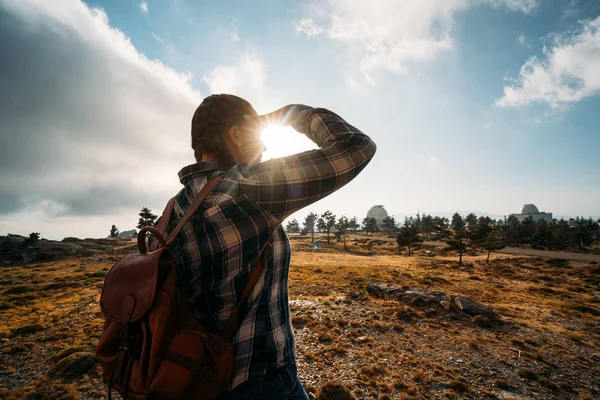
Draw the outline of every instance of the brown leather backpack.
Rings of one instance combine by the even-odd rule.
[[[145,227],[138,234],[139,254],[129,254],[114,264],[105,279],[101,297],[101,308],[105,316],[105,324],[96,349],[95,358],[102,365],[104,381],[108,384],[108,399],[112,397],[112,388],[116,389],[124,399],[215,399],[228,388],[232,376],[235,356],[232,339],[238,327],[237,321],[239,312],[264,269],[271,246],[271,241],[267,244],[250,276],[240,301],[233,310],[223,330],[215,333],[208,332],[194,314],[183,289],[179,283],[175,259],[168,247],[218,181],[217,176],[203,188],[188,211],[166,240],[163,236],[176,198],[171,199],[167,205],[157,228]],[[146,250],[146,232],[151,232],[156,238],[150,249]]]

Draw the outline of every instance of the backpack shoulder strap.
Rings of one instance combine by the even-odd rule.
[[[272,247],[272,237],[266,245],[261,254],[257,263],[254,267],[245,287],[241,298],[227,321],[221,334],[230,341],[237,330],[239,311],[246,301],[259,279],[261,274],[265,267]],[[222,176],[214,176],[202,189],[184,216],[180,221],[175,229],[171,232],[166,240],[167,245],[173,241],[186,223],[196,211],[201,204],[210,192],[216,185]],[[158,232],[164,235],[169,219],[174,207],[175,197],[170,199],[164,210],[158,227],[157,228]],[[156,250],[161,242],[155,240],[150,248],[150,251]]]
[[[175,196],[170,199],[165,208],[160,219],[160,222],[156,229],[161,235],[164,235],[173,210],[176,199]],[[151,251],[155,250],[158,246],[158,240],[155,240],[150,248]]]
[[[241,308],[247,300],[258,280],[267,263],[272,246],[272,237],[263,250],[256,265],[254,267],[246,285],[240,300],[233,310],[222,331],[222,335],[227,339],[231,341],[238,328],[238,316]]]
[[[179,222],[177,226],[169,235],[166,239],[166,243],[169,244],[175,239],[185,224],[197,210],[201,204],[213,188],[214,188],[221,178],[219,174],[207,182],[207,183],[196,197],[184,216]],[[172,197],[165,208],[161,217],[160,223],[157,229],[163,236],[166,230],[170,216],[173,210],[175,201],[175,197]],[[150,252],[158,249],[159,241],[155,240],[150,248]]]

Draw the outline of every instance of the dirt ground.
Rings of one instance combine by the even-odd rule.
[[[411,257],[400,256],[396,244],[374,238],[357,238],[350,241],[347,252],[339,242],[329,245],[320,237],[317,250],[312,247],[307,237],[292,236],[293,249],[290,283],[290,300],[297,347],[299,374],[306,389],[312,396],[322,399],[427,399],[431,398],[508,399],[587,399],[600,398],[600,263],[494,254],[488,266],[483,255],[470,255],[465,258],[466,264],[459,268],[456,255],[434,247],[423,246]],[[104,277],[110,266],[123,255],[118,252],[91,259],[73,259],[23,266],[0,267],[0,399],[105,399],[105,387],[93,358],[95,343],[101,332],[103,319],[98,304]],[[378,282],[466,296],[494,308],[494,316],[486,320],[425,302],[408,302],[371,297],[366,290],[367,284]]]

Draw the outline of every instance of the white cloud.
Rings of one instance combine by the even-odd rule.
[[[191,74],[178,72],[155,60],[150,60],[138,52],[122,32],[111,27],[105,12],[94,9],[77,0],[4,0],[0,5],[0,35],[12,39],[0,41],[0,54],[4,55],[0,68],[0,76],[11,76],[0,93],[0,170],[4,173],[0,185],[0,214],[6,230],[15,233],[34,230],[35,220],[28,220],[25,215],[44,214],[44,228],[52,231],[40,231],[44,237],[63,237],[85,225],[87,236],[106,236],[106,227],[119,221],[114,215],[126,215],[129,222],[118,222],[123,230],[135,226],[137,213],[144,205],[160,213],[166,200],[180,188],[176,173],[184,164],[194,162],[189,140],[189,121],[202,97],[190,84]],[[28,73],[23,75],[21,62],[28,65]],[[90,224],[91,220],[104,222]]]
[[[247,93],[265,86],[266,74],[265,67],[261,59],[255,54],[251,53],[247,53],[234,65],[220,65],[215,67],[208,76],[204,76],[203,80],[208,86],[211,93]]]
[[[148,6],[147,2],[143,1],[138,5],[142,12],[147,14],[148,12]]]
[[[163,39],[159,36],[154,33],[151,34],[154,39],[158,42],[162,44],[164,44],[165,43]]]
[[[596,94],[600,91],[600,16],[594,20],[582,23],[582,28],[575,32],[569,32],[551,37],[551,45],[544,48],[544,60],[539,59],[535,56],[529,58],[521,68],[519,77],[512,85],[504,87],[504,95],[495,102],[500,106],[521,106],[536,102],[549,104],[553,109],[564,109],[570,104]]]
[[[528,12],[538,3],[534,0],[423,0],[415,1],[381,0],[369,2],[361,0],[323,0],[310,4],[303,18],[293,22],[298,34],[305,34],[309,37],[325,37],[335,42],[343,44],[348,50],[352,64],[358,65],[358,70],[369,83],[375,82],[372,75],[373,71],[390,71],[396,73],[404,73],[411,62],[425,62],[433,60],[438,54],[452,49],[454,45],[452,34],[455,14],[472,6],[484,3],[496,7],[506,7],[510,10]]]
[[[525,39],[527,38],[523,35],[519,35],[517,38],[517,40],[519,44],[524,45],[525,43]]]
[[[238,31],[237,18],[234,18],[230,21],[229,26],[218,25],[217,30],[218,34],[226,39],[231,42],[237,42],[241,41]]]
[[[526,13],[530,12],[538,6],[538,0],[486,0],[484,1],[493,7],[498,8],[505,7],[512,11],[518,11]]]
[[[304,18],[298,21],[293,21],[296,28],[296,33],[303,33],[310,37],[318,35],[324,33],[326,30],[322,27],[317,25],[312,18]]]
[[[203,76],[202,80],[208,87],[208,91],[212,94],[227,93],[239,96],[248,100],[259,114],[270,112],[281,107],[280,101],[281,93],[276,93],[268,86],[267,77],[267,68],[258,53],[251,51],[246,51],[235,63],[219,65],[213,68],[209,74]]]
[[[234,42],[240,41],[240,38],[236,29],[231,30],[233,31],[228,32],[228,35],[231,41],[232,40]]]
[[[410,1],[383,0],[373,3],[356,0],[328,0],[325,5],[311,7],[308,16],[295,22],[297,32],[310,36],[325,35],[330,39],[347,45],[352,56],[358,58],[359,70],[365,74],[378,70],[386,70],[401,73],[406,71],[407,62],[432,60],[437,53],[453,48],[453,43],[450,33],[454,22],[453,15],[459,10],[467,6],[469,0],[432,0]]]

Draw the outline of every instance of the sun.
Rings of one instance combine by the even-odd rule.
[[[315,144],[304,135],[299,133],[291,127],[274,125],[270,125],[263,130],[261,137],[267,148],[267,150],[263,153],[262,162],[274,158],[278,158],[287,156],[309,150],[317,148]]]

